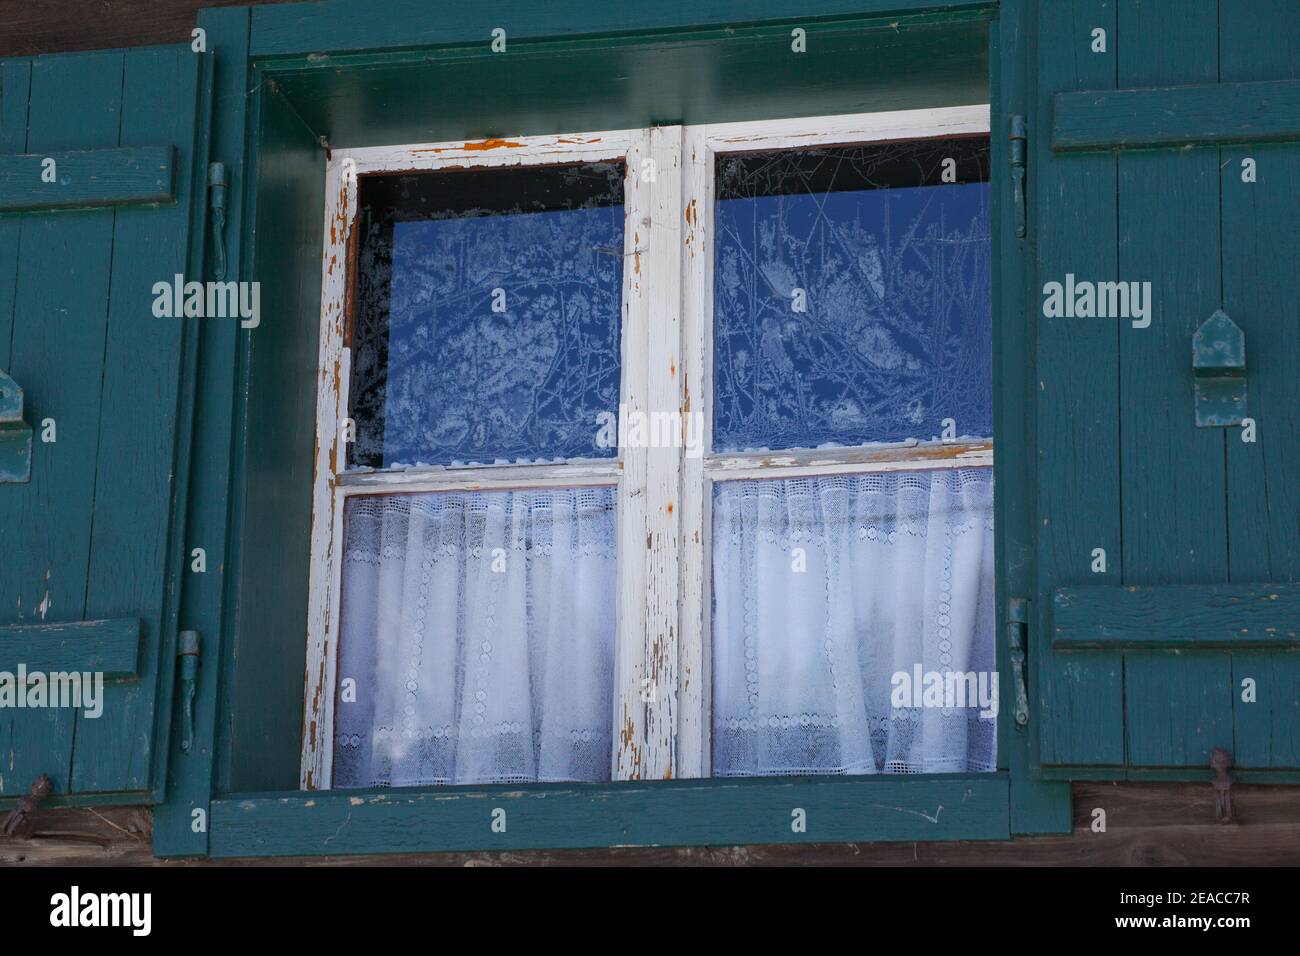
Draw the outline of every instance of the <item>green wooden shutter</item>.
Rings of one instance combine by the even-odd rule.
[[[25,421],[35,429],[28,481],[0,483],[0,670],[105,671],[102,716],[71,708],[0,709],[0,799],[22,795],[40,773],[50,776],[56,796],[78,802],[149,801],[161,798],[176,652],[179,587],[186,563],[182,538],[194,366],[194,319],[158,318],[153,311],[155,283],[200,277],[208,134],[200,116],[209,101],[211,67],[207,57],[186,45],[7,60],[0,65],[0,366],[23,391]],[[54,159],[54,182],[40,181],[45,159]]]
[[[1036,250],[1036,418],[1037,580],[1030,650],[1038,763],[1046,776],[1066,778],[1205,777],[1213,747],[1231,751],[1238,769],[1292,772],[1300,766],[1300,467],[1300,274],[1294,259],[1300,235],[1300,55],[1300,7],[1289,1],[1201,0],[1119,3],[1108,0],[1073,0],[1039,6],[1030,175]],[[1246,333],[1247,415],[1256,422],[1257,442],[1246,442],[1243,427],[1198,427],[1194,410],[1192,339],[1197,327],[1220,308]],[[1043,284],[1068,281],[1151,282],[1150,326],[1140,329],[1128,318],[1046,317]],[[1256,182],[1243,182],[1243,158],[1256,160]],[[1094,52],[1095,30],[1105,30],[1105,52]]]

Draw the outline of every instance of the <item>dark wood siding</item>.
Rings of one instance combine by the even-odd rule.
[[[290,2],[286,0],[88,0],[43,0],[38,4],[22,0],[0,0],[0,57],[162,44],[189,41],[199,8],[252,5],[256,3]]]
[[[1079,784],[1074,789],[1074,832],[1068,835],[1018,838],[1000,842],[904,842],[682,848],[630,848],[605,850],[328,857],[292,860],[295,865],[552,866],[743,866],[747,865],[810,866],[1169,866],[1210,865],[1262,867],[1300,864],[1300,787],[1237,786],[1233,790],[1238,822],[1226,826],[1215,822],[1213,789],[1207,784]],[[122,808],[97,811],[70,809],[40,813],[33,837],[18,842],[0,837],[0,865],[285,865],[282,859],[161,862],[151,856],[150,813],[146,808]],[[1106,833],[1093,832],[1094,809],[1106,810]]]

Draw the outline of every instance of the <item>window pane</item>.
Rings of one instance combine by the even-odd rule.
[[[346,503],[339,678],[355,680],[355,702],[336,703],[333,785],[337,787],[606,780],[610,777],[615,591],[615,489],[600,487],[481,493],[458,492],[350,497]]]
[[[991,267],[989,238],[988,139],[977,137],[720,156],[716,165],[716,262],[714,285],[714,449],[731,451],[939,439],[945,418],[955,419],[957,436],[991,437]],[[956,182],[943,182],[946,167]]]
[[[614,456],[618,449],[597,447],[598,413],[618,414],[623,240],[623,164],[601,163],[366,177],[360,181],[358,275],[350,399],[357,440],[348,448],[351,466],[472,463]]]
[[[713,491],[713,773],[718,776],[986,771],[996,769],[996,674],[994,667],[993,514],[992,476],[989,468],[716,483]]]

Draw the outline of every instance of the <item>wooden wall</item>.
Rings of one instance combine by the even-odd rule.
[[[290,0],[38,0],[0,0],[0,57],[172,43],[188,40],[195,24],[197,11],[202,7],[249,6],[265,3],[286,2]]]

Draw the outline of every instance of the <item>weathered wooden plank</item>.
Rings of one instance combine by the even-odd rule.
[[[133,146],[124,147],[25,154],[0,155],[0,212],[32,210],[86,208],[123,205],[168,203],[174,200],[175,150],[173,146]]]
[[[1135,585],[1219,583],[1227,579],[1227,553],[1222,431],[1195,427],[1191,394],[1190,340],[1197,327],[1219,307],[1219,252],[1218,149],[1204,148],[1119,153],[1120,280],[1151,283],[1147,317],[1119,320],[1121,465],[1124,583]],[[1210,746],[1231,747],[1231,700],[1224,690],[1231,673],[1226,652],[1180,655],[1130,650],[1124,657],[1126,746],[1130,766],[1208,765]],[[1119,85],[1124,87],[1213,82],[1217,79],[1217,0],[1159,1],[1119,6]]]
[[[114,213],[113,209],[76,213],[28,213],[23,215],[21,248],[15,295],[10,374],[24,386],[27,408],[39,436],[49,420],[58,440],[33,443],[32,479],[24,485],[7,485],[0,499],[0,592],[3,623],[35,623],[83,620],[92,523]],[[123,59],[119,52],[41,58],[32,63],[27,149],[36,152],[118,145]],[[38,773],[50,774],[57,794],[69,791],[74,718],[70,711],[52,708],[42,712],[4,713],[0,728],[0,796],[26,790]]]
[[[178,202],[162,208],[120,208],[116,215],[96,480],[96,500],[86,596],[88,615],[137,614],[144,620],[139,680],[106,686],[105,705],[111,719],[77,722],[72,781],[79,793],[151,790],[151,767],[160,669],[170,677],[169,663],[174,657],[175,605],[179,556],[171,554],[172,515],[185,459],[177,447],[181,357],[186,322],[192,329],[196,319],[154,317],[151,307],[153,284],[188,271],[189,224],[197,79],[202,59],[185,45],[128,51],[125,55],[121,143],[168,141],[184,146],[175,168]]]
[[[218,707],[218,679],[228,638],[224,629],[234,615],[224,607],[223,592],[231,571],[226,549],[231,497],[231,453],[237,377],[237,323],[203,322],[199,324],[200,355],[193,394],[195,404],[185,542],[187,571],[182,589],[182,620],[202,634],[201,661],[194,702],[193,745],[186,752],[173,742],[167,761],[167,799],[154,813],[154,851],[158,856],[206,854],[207,831],[194,832],[195,809],[205,816],[214,786]],[[211,111],[208,159],[224,163],[231,197],[244,195],[248,10],[204,10],[198,22],[206,31],[213,58],[214,83],[206,109]],[[229,281],[245,278],[241,265],[243,203],[228,203],[225,237]],[[190,243],[200,265],[204,264],[202,234],[205,217],[202,208],[196,210],[200,224]],[[204,550],[207,570],[195,572],[189,556],[196,547]],[[200,135],[208,113],[200,109]]]
[[[705,477],[705,459],[712,449],[711,390],[711,341],[713,273],[713,154],[709,147],[705,127],[686,127],[683,144],[681,291],[682,324],[681,405],[684,422],[698,420],[699,453],[684,456],[682,467],[682,494],[679,566],[681,611],[679,621],[677,777],[692,778],[707,776],[711,758],[711,647],[708,606],[711,602],[709,575],[709,529],[711,486]]]
[[[1300,718],[1296,715],[1300,702],[1300,650],[1288,652],[1270,651],[1234,652],[1232,656],[1232,678],[1229,688],[1233,706],[1233,744],[1231,749],[1235,765],[1242,768],[1287,769],[1300,767]]]
[[[648,448],[646,468],[646,579],[637,596],[646,602],[646,629],[642,648],[644,681],[641,697],[645,700],[645,751],[639,775],[642,779],[670,779],[676,776],[678,717],[680,538],[682,507],[682,465],[689,419],[683,418],[679,446]],[[681,125],[652,128],[648,143],[655,176],[649,199],[649,234],[646,241],[648,316],[646,363],[647,406],[652,417],[681,413],[682,323],[681,239],[684,135]]]
[[[1034,4],[1029,0],[1003,0],[991,37],[992,88],[991,147],[992,247],[995,279],[992,286],[994,414],[994,429],[999,451],[994,470],[997,491],[994,498],[997,556],[995,581],[998,621],[1007,621],[1008,598],[1030,598],[1034,595],[1036,503],[1034,441],[1037,390],[1031,373],[1038,298],[1029,291],[1034,283],[1032,246],[1029,235],[1017,236],[1018,206],[1013,177],[999,173],[1010,168],[1010,134],[1014,116],[1026,117],[1031,128],[1035,125],[1030,77]],[[1033,772],[1034,746],[1038,731],[1037,715],[1031,712],[1030,724],[1021,727],[1014,719],[1000,721],[998,747],[999,764],[1010,771],[1011,833],[1067,832],[1070,825],[1070,785],[1043,781]],[[1006,627],[999,627],[997,650],[1001,687],[1015,691]],[[1030,689],[1035,685],[1032,657],[1027,671]]]
[[[491,42],[494,27],[506,30],[508,43],[545,38],[566,38],[614,33],[638,34],[662,30],[720,29],[766,22],[806,21],[809,25],[834,18],[858,18],[871,15],[895,17],[913,14],[952,14],[987,11],[995,5],[991,0],[732,0],[703,6],[690,0],[668,0],[648,6],[593,6],[586,0],[561,0],[541,8],[525,0],[509,0],[486,9],[473,5],[446,8],[431,18],[422,0],[395,0],[381,18],[362,0],[327,0],[281,8],[254,8],[251,48],[253,56],[347,49],[390,48]]]
[[[1214,793],[1206,782],[1182,784],[1074,784],[1073,832],[1058,836],[992,841],[932,841],[873,843],[769,844],[745,846],[623,847],[592,849],[332,856],[239,858],[187,861],[196,866],[672,866],[933,866],[1226,865],[1255,867],[1300,864],[1300,787],[1236,785],[1233,789],[1235,825],[1223,827],[1214,817]],[[35,817],[35,837],[16,841],[0,836],[0,865],[160,865],[148,849],[150,810],[140,807],[41,810]],[[1093,810],[1106,810],[1106,832],[1092,832]],[[156,838],[160,808],[152,813]]]
[[[5,377],[3,371],[8,365],[21,234],[21,216],[0,216],[0,391],[7,391],[10,397],[0,400],[0,484],[29,481],[32,432],[20,419],[14,422],[13,405],[12,380]],[[20,151],[25,147],[30,71],[30,63],[26,60],[0,61],[0,151],[9,152]]]
[[[1300,81],[1283,81],[1221,83],[1155,88],[1059,93],[1054,100],[1052,148],[1059,151],[1077,150],[1136,149],[1191,145],[1270,142],[1282,140],[1300,140]],[[1262,22],[1254,13],[1250,18]]]
[[[1080,828],[1091,827],[1094,809],[1103,808],[1107,815],[1107,829],[1152,829],[1202,825],[1217,825],[1215,792],[1209,784],[1210,773],[1207,768],[1204,781],[1193,783],[1077,783],[1073,785],[1074,825]],[[1244,829],[1265,824],[1300,824],[1300,788],[1292,786],[1237,784],[1232,789],[1235,822]]]
[[[223,784],[245,792],[297,787],[301,750],[310,549],[316,381],[321,310],[319,258],[323,249],[325,151],[283,98],[253,79],[256,91],[247,108],[260,118],[260,138],[248,150],[255,161],[246,174],[244,192],[256,196],[256,223],[246,222],[241,279],[261,282],[261,325],[233,330],[242,353],[238,394],[255,396],[242,407],[235,447],[235,469],[241,483],[232,518],[232,561],[237,564],[240,600],[232,610],[239,618],[234,640],[224,648],[222,718],[218,747],[238,748],[241,760],[227,763],[231,776]]]
[[[300,785],[303,790],[328,789],[332,773],[334,707],[340,630],[341,568],[342,515],[338,478],[346,466],[347,452],[339,423],[348,416],[347,391],[350,384],[350,349],[346,334],[349,273],[347,252],[357,213],[357,179],[354,171],[340,159],[328,164],[325,185],[325,245],[321,259],[321,315],[317,385],[316,420],[307,631],[307,650]],[[411,490],[431,490],[428,476]]]
[[[993,441],[945,441],[885,443],[852,448],[824,449],[793,449],[774,452],[747,452],[710,455],[704,464],[705,475],[712,480],[734,480],[773,477],[792,478],[805,476],[841,473],[851,474],[897,470],[912,471],[933,468],[956,468],[987,467],[993,464]]]
[[[1233,581],[1300,581],[1300,443],[1300,377],[1295,369],[1300,350],[1300,272],[1295,267],[1294,249],[1300,248],[1300,198],[1294,185],[1300,178],[1300,144],[1255,144],[1221,149],[1222,270],[1223,306],[1247,334],[1249,394],[1246,414],[1255,420],[1255,442],[1243,429],[1226,431],[1229,570]],[[1235,737],[1233,751],[1237,765],[1252,767],[1300,767],[1300,655],[1258,651],[1233,654]],[[1220,0],[1220,78],[1224,81],[1300,79],[1300,42],[1278,42],[1281,37],[1300,37],[1300,6],[1287,0]],[[1255,681],[1254,701],[1243,700],[1243,680]]]
[[[1226,654],[1184,655],[1178,652],[1150,653],[1126,655],[1125,691],[1126,709],[1126,754],[1129,765],[1144,767],[1208,767],[1212,750],[1217,747],[1230,749],[1233,743],[1230,657]]]
[[[0,152],[22,152],[26,147],[28,105],[30,81],[30,61],[24,60],[0,60]],[[2,216],[0,220],[0,369],[8,369],[20,244],[22,220],[20,216]]]
[[[523,789],[502,787],[406,795],[385,792],[310,794],[213,801],[211,819],[212,856],[282,856],[318,853],[428,852],[461,849],[511,849],[628,845],[729,844],[855,840],[1004,839],[1009,835],[1006,774],[976,774],[961,778],[922,775],[746,780],[689,780],[580,786],[546,785]]]
[[[616,780],[642,780],[646,757],[647,700],[643,697],[646,675],[645,642],[649,606],[637,584],[645,581],[650,557],[647,542],[650,515],[647,494],[649,448],[633,445],[619,449],[623,470],[617,505],[617,599],[614,668],[611,777]],[[653,185],[640,174],[644,163],[652,158],[650,136],[635,133],[626,154],[624,252],[622,318],[620,337],[622,379],[620,394],[620,418],[650,416],[649,356],[651,312],[649,257],[641,254],[649,249],[651,232],[670,225],[652,221]]]
[[[80,0],[43,0],[40,4],[9,4],[5,12],[5,29],[0,34],[0,56],[26,56],[44,53],[110,49],[154,44],[189,43],[197,12],[202,16],[206,7],[247,6],[251,3],[292,2],[296,0],[170,0],[163,4],[147,0],[107,0],[103,3],[88,5]],[[216,46],[209,38],[208,47],[211,51]]]
[[[1052,643],[1053,650],[1182,648],[1198,650],[1230,650],[1238,648],[1265,647],[1285,648],[1300,646],[1300,585],[1292,584],[1229,585],[1087,586],[1060,588],[1052,594],[1053,616]]]
[[[138,672],[141,640],[141,621],[137,618],[119,618],[43,625],[25,625],[0,627],[0,671],[14,672],[20,663],[29,672],[79,671],[102,672],[106,678],[134,677]]]
[[[1116,9],[1113,0],[1075,0],[1038,6],[1038,92],[1031,162],[1038,258],[1037,281],[1028,305],[1037,323],[1037,588],[1029,651],[1041,763],[1122,765],[1122,663],[1118,654],[1092,656],[1086,668],[1073,661],[1057,661],[1050,652],[1048,594],[1062,584],[1120,582],[1122,569],[1119,472],[1118,333],[1113,324],[1093,319],[1044,317],[1041,286],[1072,273],[1097,281],[1117,280],[1116,163],[1113,155],[1060,157],[1051,151],[1046,123],[1056,91],[1114,85]],[[1093,29],[1104,29],[1110,41],[1104,54],[1091,51]],[[1106,555],[1105,571],[1093,572],[1096,548]]]

